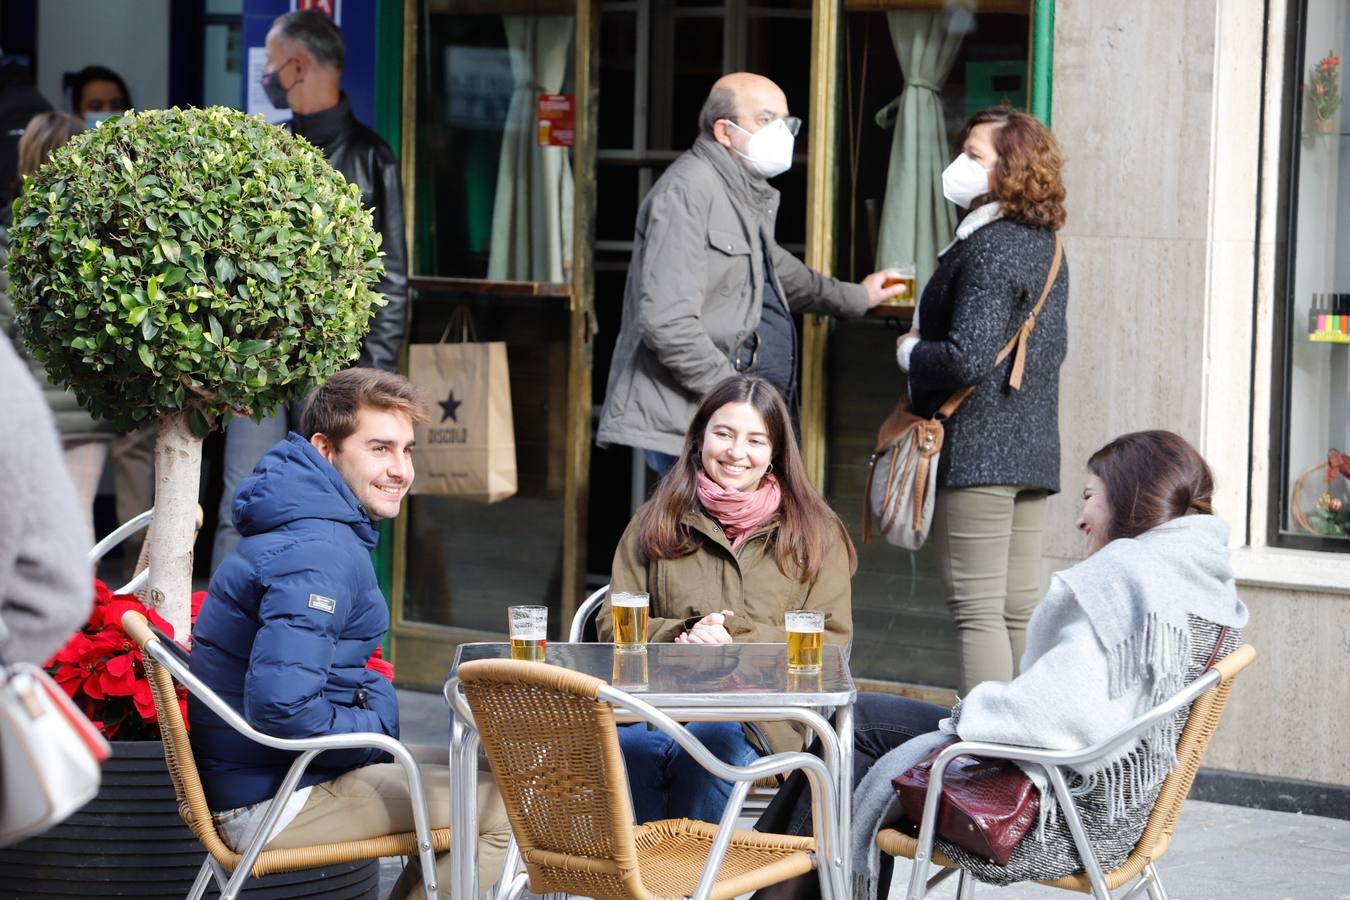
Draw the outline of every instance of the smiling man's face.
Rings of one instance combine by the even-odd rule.
[[[362,406],[358,412],[356,429],[337,446],[322,433],[315,433],[310,442],[338,471],[372,520],[397,517],[403,499],[415,478],[412,457],[414,434],[412,419],[403,411]]]

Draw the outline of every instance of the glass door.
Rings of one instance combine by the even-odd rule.
[[[517,486],[514,494],[491,503],[440,493],[412,495],[396,530],[392,640],[402,681],[440,687],[455,643],[504,638],[508,605],[525,604],[549,606],[551,634],[564,633],[581,584],[580,548],[584,545],[585,479],[589,442],[590,209],[593,205],[591,83],[593,2],[501,2],[497,0],[407,0],[410,53],[405,66],[405,147],[412,221],[409,343],[424,344],[459,338],[505,344]],[[454,396],[429,398],[438,420],[458,410]]]

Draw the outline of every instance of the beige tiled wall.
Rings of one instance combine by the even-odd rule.
[[[1053,126],[1065,153],[1070,216],[1064,232],[1071,274],[1069,355],[1060,382],[1063,490],[1052,502],[1046,568],[1061,568],[1082,556],[1074,527],[1086,456],[1116,434],[1141,428],[1169,428],[1198,443],[1214,467],[1218,484],[1216,506],[1232,528],[1235,552],[1242,558],[1240,589],[1253,614],[1248,634],[1261,656],[1242,682],[1207,764],[1231,770],[1350,785],[1350,716],[1342,685],[1350,671],[1350,558],[1266,550],[1266,457],[1269,447],[1271,304],[1278,237],[1272,230],[1282,56],[1285,0],[1270,0],[1270,48],[1262,47],[1266,4],[1258,0],[1060,0],[1056,4]],[[1265,58],[1271,101],[1263,105],[1261,60]],[[1264,209],[1262,233],[1257,235],[1258,206]]]

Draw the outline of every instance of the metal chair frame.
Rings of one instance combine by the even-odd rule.
[[[569,630],[568,641],[572,643],[578,643],[583,642],[585,627],[588,622],[596,613],[603,603],[611,588],[611,584],[606,584],[589,595],[578,607],[571,621]]]
[[[150,525],[154,516],[153,507],[135,516],[115,529],[96,544],[89,553],[89,562],[95,566],[108,552],[134,534]],[[121,587],[112,592],[116,594],[133,594],[145,587],[149,577],[148,567],[138,572],[131,580]]]
[[[834,808],[834,786],[828,769],[820,758],[804,752],[784,752],[763,757],[745,766],[731,766],[721,761],[682,725],[666,713],[631,694],[601,682],[597,691],[597,700],[610,704],[618,718],[650,724],[671,738],[704,768],[717,777],[735,784],[722,817],[702,875],[691,899],[707,900],[715,884],[718,871],[724,860],[749,789],[755,780],[802,769],[811,787],[813,831],[816,842],[814,858],[824,900],[843,900],[848,896],[845,887],[831,871],[834,867],[820,864],[821,858],[833,852],[837,836],[833,834],[833,822],[827,811]],[[514,839],[507,857],[503,876],[493,895],[515,900],[529,883],[525,872],[512,875],[521,858]],[[447,685],[446,694],[465,723],[476,730],[477,726],[472,709],[459,685],[462,678],[457,676]],[[544,666],[540,663],[503,661],[522,666]],[[460,668],[476,666],[481,663],[469,662]]]
[[[1039,766],[1046,775],[1058,801],[1096,900],[1129,900],[1145,889],[1152,900],[1166,900],[1166,894],[1152,860],[1144,866],[1139,881],[1119,898],[1113,898],[1106,881],[1106,877],[1091,845],[1069,789],[1063,769],[1092,762],[1133,741],[1157,723],[1178,712],[1221,684],[1226,674],[1217,667],[1211,669],[1165,702],[1135,719],[1109,738],[1081,750],[1057,751],[975,741],[962,741],[949,745],[937,756],[932,767],[905,900],[924,900],[928,890],[954,873],[959,872],[958,899],[965,900],[973,895],[973,879],[963,869],[947,868],[925,881],[926,864],[933,861],[933,846],[936,835],[936,815],[946,768],[958,756],[969,755]],[[1255,657],[1252,649],[1245,645],[1230,653],[1228,659],[1245,652],[1237,671]]]
[[[380,733],[355,733],[299,739],[277,738],[257,730],[217,694],[190,671],[187,665],[151,631],[145,617],[133,611],[124,614],[124,627],[146,654],[231,727],[249,739],[269,748],[298,753],[274,797],[270,800],[262,821],[228,876],[220,862],[209,851],[188,896],[190,900],[201,898],[213,876],[222,900],[235,900],[251,873],[285,806],[285,801],[295,790],[308,767],[324,751],[366,748],[377,748],[390,754],[404,769],[409,783],[417,848],[427,900],[439,900],[441,893],[438,883],[432,833],[420,766],[406,746],[396,739]]]

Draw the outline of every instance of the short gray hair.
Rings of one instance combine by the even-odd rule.
[[[714,87],[710,92],[699,114],[699,133],[712,137],[714,124],[721,119],[734,119],[736,115],[736,93],[728,88]]]
[[[315,10],[297,10],[279,16],[272,25],[284,39],[301,43],[318,64],[342,71],[345,61],[345,42],[340,28],[326,15]]]

